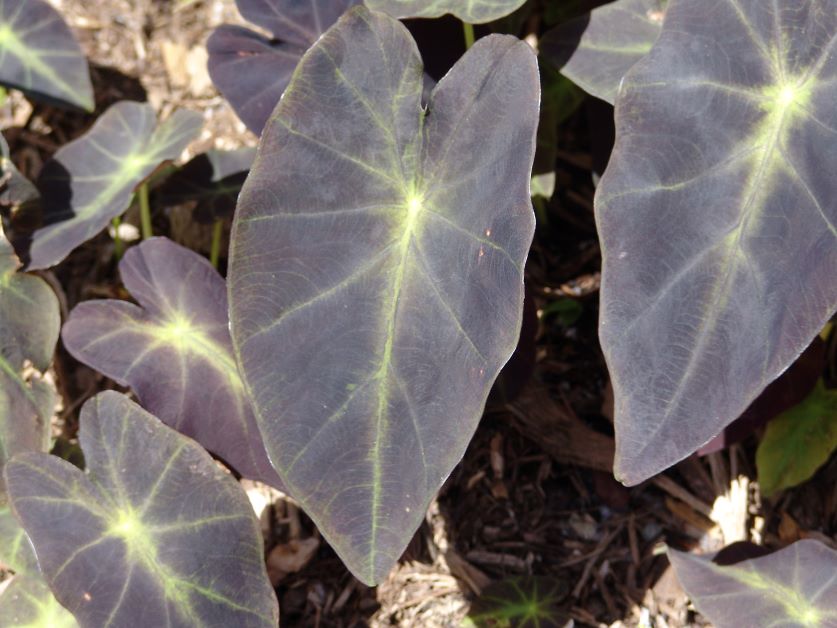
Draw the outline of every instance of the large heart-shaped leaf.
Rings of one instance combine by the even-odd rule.
[[[229,217],[234,213],[238,195],[255,156],[255,148],[246,147],[234,150],[211,150],[196,156],[166,180],[160,187],[158,191],[160,202],[164,204],[179,204],[189,202],[195,202],[194,216],[197,221],[205,224]]]
[[[597,8],[588,14],[564,23],[547,32],[539,42],[539,48],[544,57],[560,69],[563,74],[587,92],[601,99],[613,104],[623,77],[636,62],[648,53],[660,34],[667,0],[617,0]]]
[[[75,248],[101,231],[110,221],[128,208],[135,188],[164,161],[175,159],[199,132],[202,124],[202,116],[196,112],[178,111],[158,126],[153,108],[147,104],[124,101],[111,106],[86,134],[62,147],[44,166],[36,183],[41,193],[42,225],[27,237],[17,248],[23,252],[28,269],[43,269],[59,263]]]
[[[490,22],[510,14],[524,4],[526,0],[365,0],[365,4],[371,9],[385,12],[397,18],[430,18],[439,17],[446,14],[452,14],[465,22],[474,24]]]
[[[93,91],[86,59],[71,31],[58,12],[45,0],[3,0],[0,4],[0,83],[22,90],[33,97],[62,102],[90,111],[94,108]]]
[[[358,4],[358,0],[256,0],[235,0],[240,12],[249,21],[271,32],[275,38],[271,39],[249,29],[231,25],[220,25],[207,41],[209,73],[214,83],[249,129],[259,136],[289,82],[292,74],[303,54],[351,5]]]
[[[19,264],[0,224],[0,470],[10,456],[20,451],[40,451],[45,448],[53,403],[52,389],[38,379],[28,383],[20,376],[26,360],[42,372],[51,364],[60,326],[60,318],[57,298],[49,286],[40,278],[17,272]],[[0,494],[3,487],[0,480]]]
[[[169,428],[118,393],[108,391],[88,402],[82,409],[80,436],[88,471],[84,473],[58,457],[33,453],[21,454],[5,465],[5,475],[13,508],[33,544],[41,570],[55,595],[84,628],[154,626],[276,627],[278,620],[277,602],[264,567],[261,534],[248,499],[235,480],[212,460],[200,446]]]
[[[124,385],[133,388],[143,406],[170,426],[191,437],[232,465],[241,475],[279,486],[279,480],[266,455],[263,443],[233,357],[229,330],[225,281],[205,258],[164,238],[152,238],[128,250],[119,266],[124,284],[140,305],[114,300],[89,301],[79,304],[72,312],[62,331],[63,344],[75,358]]]
[[[394,564],[423,517],[428,502],[461,457],[478,422],[492,382],[513,351],[520,331],[523,293],[522,269],[535,227],[529,187],[538,114],[538,76],[535,56],[525,43],[501,34],[479,40],[434,89],[426,112],[421,105],[422,67],[416,45],[404,27],[392,18],[356,6],[307,53],[263,135],[257,157],[241,195],[234,225],[229,282],[233,342],[270,456],[282,478],[353,572],[366,583],[378,582]]]
[[[742,626],[769,626],[827,628],[837,624],[837,553],[821,543],[811,540],[801,540],[783,549],[768,555],[725,566],[717,565],[708,558],[670,550],[668,555],[679,580],[699,611],[720,628]]]
[[[595,199],[603,254],[602,305],[600,335],[614,385],[617,446],[615,473],[624,483],[636,484],[690,454],[741,414],[751,401],[803,351],[837,307],[837,143],[837,0],[787,0],[779,5],[757,1],[716,0],[708,11],[706,3],[671,0],[658,44],[627,74],[616,105],[617,143]]]

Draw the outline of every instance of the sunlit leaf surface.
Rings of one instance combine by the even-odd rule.
[[[279,480],[268,459],[233,357],[228,324],[226,285],[223,279],[205,258],[164,238],[152,238],[128,250],[120,264],[120,273],[127,289],[138,302],[139,306],[125,301],[105,300],[83,302],[74,309],[62,331],[63,344],[74,357],[123,385],[133,388],[143,406],[170,426],[191,437],[232,465],[242,475],[278,486]]]
[[[38,192],[34,185],[20,173],[10,158],[9,146],[4,137],[0,134],[0,205],[5,209],[14,210],[23,203],[38,197]]]
[[[38,573],[37,559],[25,534],[13,514],[9,506],[5,503],[0,503],[0,565],[17,573]]]
[[[502,627],[517,628],[572,628],[573,621],[566,612],[560,608],[559,603],[569,595],[568,584],[563,580],[544,577],[519,577],[504,580],[490,584],[473,603],[462,628],[498,628]]]
[[[558,67],[564,75],[590,94],[613,104],[622,79],[626,73],[635,63],[649,52],[661,31],[667,0],[616,0],[595,9],[590,13],[557,26],[544,35],[539,42],[539,48],[543,56]]]
[[[837,390],[825,388],[824,383],[820,380],[811,394],[801,403],[771,420],[759,445],[756,457],[759,486],[762,494],[768,496],[780,490],[800,484],[813,476],[817,469],[826,462],[837,448]]]
[[[210,223],[217,219],[227,218],[233,214],[241,187],[252,164],[255,154],[255,148],[246,147],[234,150],[211,150],[196,156],[166,180],[158,191],[160,202],[165,205],[171,205],[191,202],[195,203],[194,217],[201,223]]]
[[[249,29],[232,25],[220,25],[208,40],[209,72],[214,83],[249,129],[259,135],[289,82],[292,74],[303,54],[328,28],[334,24],[343,12],[360,0],[235,0],[240,12],[249,21],[273,34],[271,39]]]
[[[1,0],[0,5],[0,83],[22,90],[33,97],[66,103],[90,111],[94,108],[93,92],[86,58],[69,28],[59,13],[45,0]]]
[[[794,628],[829,628],[837,624],[837,552],[816,541],[802,540],[771,554],[726,566],[717,565],[707,558],[670,550],[668,554],[678,578],[698,610],[719,628],[748,626]]]
[[[493,380],[514,349],[520,330],[523,294],[522,269],[535,227],[529,185],[538,115],[538,79],[535,55],[525,43],[501,34],[479,40],[435,88],[426,115],[421,107],[422,65],[414,42],[400,22],[359,6],[351,11],[306,54],[263,136],[256,161],[240,197],[231,250],[230,292],[233,341],[271,457],[284,481],[353,572],[366,583],[379,582],[401,554],[424,515],[428,502],[463,454],[480,417]]]
[[[129,206],[135,187],[153,172],[161,162],[177,158],[189,142],[197,136],[202,125],[202,116],[196,112],[178,111],[158,125],[153,108],[148,104],[124,101],[112,106],[101,116],[87,133],[59,149],[51,160],[45,163],[37,182],[42,198],[43,225],[17,248],[24,251],[28,269],[43,269],[59,263],[76,247],[96,235],[115,217],[124,212]]]
[[[234,479],[222,470],[200,446],[169,428],[118,393],[105,391],[83,406],[79,437],[88,466],[86,474],[57,457],[32,453],[18,455],[6,465],[5,474],[12,505],[33,544],[42,571],[57,599],[73,613],[83,628],[155,626],[252,627],[276,628],[278,617],[276,599],[264,567],[261,534],[246,495]]]
[[[39,451],[45,448],[53,402],[52,388],[37,379],[25,382],[21,373],[27,360],[42,372],[50,365],[58,336],[60,321],[58,302],[50,287],[40,278],[17,272],[19,263],[0,225],[0,470],[10,456],[21,451]],[[0,480],[0,495],[4,489]]]
[[[625,483],[636,484],[692,453],[739,416],[755,397],[801,353],[837,308],[837,107],[837,0],[790,0],[779,4],[754,0],[715,0],[710,3],[673,0],[669,5],[661,37],[650,53],[628,73],[616,104],[617,144],[595,198],[603,256],[602,301],[600,336],[613,381],[617,443],[616,476]]]
[[[451,14],[465,22],[474,24],[493,21],[510,14],[524,4],[525,0],[365,0],[365,4],[371,9],[385,12],[395,17],[402,18],[412,18],[421,17],[426,18],[439,17],[446,14]]]
[[[37,575],[16,575],[0,597],[0,628],[77,628],[78,624],[71,613],[60,605],[43,579]]]

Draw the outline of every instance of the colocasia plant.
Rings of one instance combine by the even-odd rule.
[[[547,167],[555,162],[561,106],[578,106],[578,87],[615,105],[616,143],[594,201],[603,261],[599,331],[615,398],[616,479],[637,485],[690,455],[728,427],[823,332],[837,307],[837,0],[617,0],[541,34],[539,59],[529,44],[511,35],[491,34],[474,41],[474,27],[528,8],[522,0],[236,0],[242,16],[271,35],[224,24],[207,41],[210,76],[250,131],[260,136],[258,150],[210,151],[171,167],[203,127],[200,113],[179,110],[160,121],[151,105],[124,101],[113,104],[81,136],[58,149],[31,183],[14,166],[3,140],[0,203],[0,561],[18,575],[0,598],[0,626],[277,626],[278,604],[266,572],[258,523],[236,476],[260,481],[286,492],[300,505],[353,574],[367,586],[383,582],[424,518],[427,507],[465,452],[498,374],[517,346],[522,322],[525,265],[536,224],[530,186],[536,154]],[[698,556],[670,549],[669,558],[696,607],[718,625],[837,626],[837,553],[815,540],[803,540],[772,554]],[[102,392],[82,404],[79,434],[84,470],[48,453],[55,394],[47,380],[60,329],[59,300],[38,272],[56,266],[137,203],[145,241],[127,250],[118,265],[126,298],[80,302],[65,319],[60,336],[68,353],[134,393]],[[0,1],[0,83],[51,103],[92,111],[95,104],[86,61],[68,25],[44,0]],[[809,478],[837,447],[835,399],[819,367],[809,397],[771,423],[757,457],[765,496]],[[572,621],[557,606],[569,594],[565,581],[530,578],[504,582],[473,608],[470,623]],[[432,89],[415,39],[399,18],[436,18],[449,13],[463,21],[467,50]],[[215,224],[211,261],[164,237],[151,238],[154,207],[192,202],[197,221]],[[223,226],[233,216],[226,278],[219,272]]]

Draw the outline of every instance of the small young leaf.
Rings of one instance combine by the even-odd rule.
[[[825,628],[837,625],[837,577],[837,553],[821,543],[811,540],[802,540],[776,552],[727,566],[719,566],[707,558],[669,549],[668,556],[681,583],[699,611],[717,626],[775,626]]]
[[[0,224],[0,470],[10,456],[21,451],[41,451],[45,449],[49,435],[48,429],[53,405],[53,389],[37,379],[27,384],[20,375],[26,361],[30,361],[38,370],[45,371],[51,362],[60,326],[59,302],[49,286],[40,278],[17,272],[19,264]],[[4,490],[0,480],[0,496]]]
[[[82,409],[80,439],[87,463],[87,473],[51,455],[23,453],[6,464],[5,475],[12,506],[34,546],[42,572],[59,602],[73,613],[82,628],[155,626],[252,627],[275,628],[278,622],[277,602],[264,566],[261,534],[246,495],[234,479],[220,468],[200,446],[166,426],[118,393],[107,391],[90,400]]]
[[[93,91],[86,58],[69,28],[60,15],[49,3],[43,0],[3,0],[0,4],[0,83],[23,91],[35,98],[66,103],[91,112],[94,108]]]
[[[255,149],[247,147],[235,150],[211,150],[196,156],[168,178],[157,191],[159,202],[165,205],[172,205],[195,201],[194,218],[202,224],[210,224],[216,220],[231,217],[234,211],[238,195],[255,156]]]
[[[307,52],[264,133],[257,157],[241,195],[233,230],[229,282],[233,343],[270,456],[283,480],[351,570],[365,583],[379,582],[396,562],[423,517],[429,501],[462,456],[480,418],[491,385],[516,346],[521,324],[523,297],[522,269],[535,227],[529,189],[538,114],[538,75],[535,55],[525,42],[499,34],[480,39],[435,87],[426,112],[421,105],[423,74],[417,47],[404,26],[388,16],[356,6]]]
[[[280,480],[267,458],[263,443],[233,357],[228,322],[226,286],[224,280],[205,258],[164,238],[152,238],[128,250],[119,265],[124,285],[139,303],[140,307],[126,301],[106,300],[82,302],[73,310],[62,331],[63,344],[75,358],[124,385],[133,388],[141,404],[168,425],[193,438],[229,463],[243,476],[281,487]]]
[[[44,580],[39,575],[16,575],[0,597],[0,628],[77,628],[78,624],[73,616],[69,611],[59,604]]]
[[[613,104],[623,77],[634,64],[649,52],[660,34],[667,0],[617,0],[597,8],[586,15],[573,19],[554,28],[545,34],[538,44],[541,54],[558,68],[564,75],[590,94]]]
[[[37,198],[39,194],[34,184],[21,174],[11,160],[9,147],[4,137],[0,134],[0,207],[14,211],[22,204]]]
[[[630,69],[616,103],[617,141],[611,160],[596,193],[596,210],[603,255],[600,336],[614,386],[617,447],[615,474],[623,482],[635,485],[692,453],[739,416],[758,394],[800,354],[837,308],[837,186],[837,107],[837,0],[789,0],[780,4],[718,0],[708,12],[702,2],[670,0],[661,35],[651,52]]]
[[[428,18],[439,17],[446,14],[452,14],[464,22],[474,24],[486,23],[508,15],[523,5],[526,0],[365,0],[365,4],[371,9],[384,12],[396,18]]]
[[[259,136],[285,89],[296,66],[304,53],[328,28],[334,24],[343,12],[360,0],[310,0],[303,2],[299,0],[235,0],[240,12],[249,21],[271,32],[275,38],[270,39],[249,29],[231,25],[220,25],[206,42],[209,55],[208,69],[213,82],[249,129]]]
[[[756,460],[759,484],[762,495],[769,496],[780,490],[798,485],[813,476],[817,469],[828,460],[837,447],[837,390],[827,390],[821,379],[813,391],[803,402],[771,420],[757,451]]]
[[[560,608],[559,603],[570,594],[567,584],[564,580],[544,577],[517,577],[494,583],[487,587],[472,605],[462,627],[491,628],[572,628],[573,620]]]
[[[20,247],[30,270],[47,268],[60,262],[75,248],[101,231],[110,221],[128,208],[135,188],[164,161],[175,159],[199,132],[202,125],[202,116],[195,112],[179,110],[158,126],[153,108],[149,104],[121,101],[109,108],[86,134],[62,147],[44,166],[36,183],[41,193],[42,225],[32,233]]]

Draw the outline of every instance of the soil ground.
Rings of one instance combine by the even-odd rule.
[[[505,372],[463,461],[453,472],[400,563],[380,587],[366,588],[352,577],[289,498],[251,485],[251,500],[266,507],[263,517],[269,568],[279,596],[283,626],[459,626],[473,602],[491,584],[513,576],[533,575],[553,577],[564,594],[559,606],[581,626],[702,626],[708,624],[694,611],[668,566],[664,547],[711,552],[734,540],[752,540],[775,548],[802,537],[817,538],[833,546],[837,526],[837,460],[832,459],[814,479],[772,501],[760,500],[753,461],[755,438],[703,458],[694,457],[638,487],[624,488],[610,474],[613,452],[607,374],[596,333],[600,257],[592,210],[593,170],[599,170],[608,151],[610,109],[589,99],[560,129],[556,194],[544,208],[527,269],[529,319],[518,354]],[[205,132],[189,149],[190,156],[211,147],[226,148],[257,144],[207,78],[204,43],[214,27],[223,22],[244,23],[231,0],[51,0],[75,29],[92,63],[98,113],[119,99],[149,100],[163,117],[179,107],[204,113]],[[14,92],[0,110],[0,121],[21,169],[31,177],[58,146],[84,132],[96,117],[31,105]],[[60,291],[64,313],[84,299],[122,295],[109,236],[105,233],[77,250],[64,264],[45,275]],[[63,448],[73,447],[79,405],[101,389],[115,386],[59,350],[54,376],[64,403],[56,422]],[[157,208],[154,230],[202,252],[209,251],[209,229],[193,222],[188,208]]]

